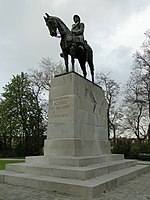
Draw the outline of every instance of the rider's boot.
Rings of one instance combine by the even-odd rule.
[[[60,52],[60,57],[64,58],[62,57],[64,57],[62,52],[61,54]]]
[[[83,52],[84,51],[84,47],[81,45],[79,45],[78,49],[82,51]]]

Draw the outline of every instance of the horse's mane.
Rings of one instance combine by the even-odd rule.
[[[51,16],[52,18],[58,22],[60,23],[58,24],[61,24],[64,28],[65,29],[69,32],[70,32],[70,30],[67,26],[59,17]]]

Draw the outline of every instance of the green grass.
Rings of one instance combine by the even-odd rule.
[[[0,170],[4,170],[6,165],[6,164],[17,163],[25,162],[25,161],[21,159],[22,160],[7,160],[3,159],[5,160],[0,160]]]

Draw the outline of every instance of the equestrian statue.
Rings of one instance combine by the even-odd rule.
[[[44,19],[52,37],[59,37],[58,32],[60,35],[61,39],[60,44],[62,51],[63,52],[59,55],[64,58],[67,73],[69,71],[68,64],[68,55],[72,56],[71,57],[72,69],[72,71],[74,71],[74,67],[75,59],[78,59],[83,73],[85,79],[87,74],[86,69],[86,62],[87,62],[90,68],[92,80],[93,83],[94,81],[94,70],[93,57],[93,53],[92,49],[84,38],[84,23],[81,23],[80,18],[78,15],[74,15],[73,19],[74,21],[71,31],[69,29],[61,19],[57,17],[51,16],[49,16],[46,12],[46,18],[44,15]]]

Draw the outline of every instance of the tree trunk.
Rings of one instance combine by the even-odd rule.
[[[147,133],[148,140],[150,143],[150,123],[149,121]]]
[[[150,65],[149,67],[149,74],[148,72],[149,77],[148,88],[148,102],[149,116],[149,122],[147,132],[148,141],[150,142]]]

